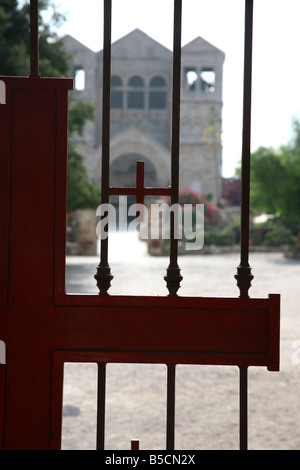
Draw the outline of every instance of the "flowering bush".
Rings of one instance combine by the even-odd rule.
[[[223,192],[222,197],[225,201],[225,202],[231,206],[240,206],[241,202],[241,180],[238,178],[232,177],[234,178],[228,178],[223,180]]]
[[[220,221],[220,213],[219,209],[212,200],[210,200],[208,196],[203,195],[194,191],[189,188],[185,188],[179,192],[179,201],[180,205],[189,204],[195,205],[198,204],[204,204],[204,221],[206,225],[212,225],[210,226],[217,225]]]

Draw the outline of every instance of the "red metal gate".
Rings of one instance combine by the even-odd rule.
[[[279,295],[274,294],[262,299],[250,299],[248,295],[252,277],[249,261],[249,192],[252,34],[253,0],[246,0],[243,160],[242,165],[241,260],[236,276],[240,296],[236,298],[181,297],[177,294],[181,279],[177,256],[178,240],[171,238],[170,260],[165,279],[169,293],[166,297],[112,296],[107,293],[112,279],[108,256],[108,239],[101,240],[101,259],[95,276],[100,295],[65,295],[66,180],[68,91],[72,89],[72,80],[40,78],[38,74],[37,1],[31,0],[31,73],[28,78],[0,77],[6,86],[6,104],[0,106],[0,129],[1,147],[0,170],[0,214],[1,220],[0,243],[0,339],[6,345],[6,362],[0,365],[0,444],[3,449],[60,449],[61,443],[63,368],[65,362],[94,362],[98,364],[97,449],[103,449],[105,441],[105,372],[107,363],[158,363],[167,365],[167,449],[175,448],[175,373],[177,364],[236,365],[240,371],[240,449],[247,449],[247,371],[249,366],[264,366],[273,371],[279,370]],[[170,188],[154,189],[171,195],[171,203],[178,203],[179,169],[181,14],[181,0],[174,0],[173,114],[172,119],[172,176]],[[111,0],[104,0],[105,28],[104,35],[102,203],[108,202],[109,194],[120,194],[124,188],[110,188],[109,179]],[[141,185],[136,197],[142,197],[149,190]],[[175,222],[171,217],[171,234]]]

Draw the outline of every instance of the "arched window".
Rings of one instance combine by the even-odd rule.
[[[116,75],[112,75],[111,80],[111,108],[114,109],[122,109],[123,107],[123,91],[121,90],[122,86],[122,81],[120,77]]]
[[[143,109],[144,107],[144,103],[145,97],[144,90],[142,90],[144,87],[144,80],[139,76],[132,76],[129,80],[128,84],[130,88],[129,92],[128,93],[128,108],[131,109]]]
[[[166,107],[166,92],[165,90],[166,86],[166,82],[164,78],[160,76],[156,76],[151,79],[150,84],[149,105],[150,109],[165,109]]]
[[[156,76],[152,78],[150,84],[151,87],[157,87],[161,88],[162,87],[166,87],[166,82],[164,78],[160,76]]]
[[[130,78],[128,84],[133,87],[144,87],[144,80],[139,76],[134,76]]]

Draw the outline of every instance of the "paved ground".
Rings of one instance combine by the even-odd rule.
[[[250,292],[251,297],[265,297],[270,293],[280,293],[282,301],[281,338],[281,369],[279,373],[269,372],[263,368],[249,368],[249,448],[267,450],[300,450],[300,261],[286,260],[281,253],[263,254],[253,253],[250,257],[250,263],[255,277]],[[232,367],[182,366],[177,368],[176,445],[176,449],[238,449],[238,370]],[[136,365],[108,365],[106,449],[130,449],[130,439],[139,438],[141,449],[165,449],[165,417],[166,371],[164,366]],[[62,449],[95,449],[96,383],[96,370],[94,365],[66,364],[65,372],[63,434]],[[165,257],[149,257],[142,242],[137,243],[133,234],[128,234],[120,241],[120,234],[115,234],[110,243],[110,263],[115,280],[110,292],[118,294],[124,293],[144,295],[166,295],[164,276],[168,261]],[[184,278],[180,295],[219,296],[239,296],[234,277],[239,260],[238,253],[218,256],[182,256],[179,261]],[[67,261],[67,292],[97,292],[93,277],[98,261],[97,257],[70,257]]]

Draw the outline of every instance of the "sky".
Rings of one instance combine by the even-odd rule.
[[[287,144],[292,138],[292,118],[300,118],[300,0],[254,0],[253,66],[252,85],[252,117],[251,150],[254,151],[261,146],[277,148],[281,145]],[[223,114],[222,118],[223,168],[223,177],[233,176],[241,158],[242,132],[244,23],[244,0],[183,0],[182,46],[200,36],[222,50],[225,54],[223,73]],[[173,22],[172,24],[173,0],[113,0],[112,25],[112,38],[113,42],[137,27],[166,47],[172,49]],[[85,45],[96,52],[102,49],[103,31],[103,0],[53,0],[59,11],[66,14],[66,23],[58,30],[59,36],[70,34]]]

